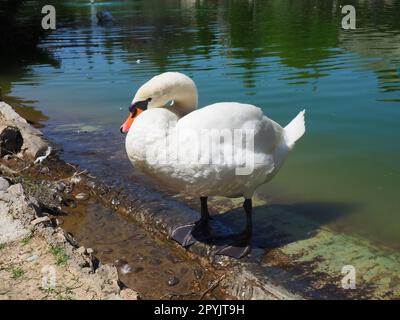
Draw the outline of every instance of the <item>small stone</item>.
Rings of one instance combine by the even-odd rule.
[[[86,252],[86,248],[84,246],[80,246],[76,251],[77,253],[82,255],[83,254]]]
[[[66,189],[66,187],[65,183],[61,182],[57,184],[56,187],[57,191],[62,192]]]
[[[35,226],[35,225],[49,221],[50,221],[50,218],[48,216],[44,216],[44,217],[37,218],[32,221],[31,220],[31,224]]]
[[[120,203],[119,199],[115,198],[114,197],[111,201],[111,204],[116,207],[117,207],[121,204]]]
[[[88,254],[94,254],[94,249],[90,248],[87,248],[86,251]]]
[[[77,248],[79,247],[79,244],[78,243],[72,234],[68,232],[64,232],[64,236],[67,241],[73,246]]]
[[[75,198],[76,199],[82,201],[88,200],[89,199],[89,195],[85,193],[80,193],[76,195]]]
[[[29,257],[25,260],[28,262],[36,261],[39,257],[37,256],[39,255],[33,255]]]
[[[177,277],[173,276],[169,276],[167,282],[168,286],[174,286],[179,283],[179,279]]]
[[[56,221],[55,219],[57,226],[60,226],[64,224],[64,220],[61,218],[56,218]]]
[[[2,177],[0,177],[0,191],[4,191],[7,190],[10,185],[8,181]]]
[[[40,173],[43,174],[49,173],[50,171],[50,169],[49,168],[45,166],[46,167],[42,167],[40,170]]]
[[[59,194],[56,194],[53,196],[55,200],[59,203],[63,203],[64,201],[63,197]]]

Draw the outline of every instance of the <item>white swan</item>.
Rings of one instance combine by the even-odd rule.
[[[217,253],[238,258],[245,256],[250,250],[250,242],[252,227],[252,204],[251,199],[257,187],[271,180],[281,167],[295,143],[305,133],[304,110],[284,128],[264,115],[261,109],[252,105],[233,102],[217,103],[197,110],[198,96],[196,86],[190,78],[180,73],[168,72],[154,77],[139,88],[131,104],[129,117],[121,127],[121,133],[128,133],[126,139],[126,149],[129,159],[135,167],[174,191],[201,197],[201,219],[195,223],[178,227],[172,231],[171,237],[184,246],[190,245],[198,239],[207,238],[209,215],[207,205],[207,196],[245,197],[244,206],[247,219],[246,231],[235,243],[218,248]]]

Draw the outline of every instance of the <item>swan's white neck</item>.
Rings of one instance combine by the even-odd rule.
[[[198,95],[196,86],[193,80],[183,74],[175,72],[166,72],[151,79],[139,88],[132,102],[146,100],[150,98],[152,99],[148,105],[148,109],[157,108],[166,108],[175,114],[180,118],[197,109],[198,99]]]
[[[168,108],[168,110],[175,114],[178,118],[180,118],[197,109],[197,105],[188,105],[187,103],[174,100],[174,101],[172,106]]]

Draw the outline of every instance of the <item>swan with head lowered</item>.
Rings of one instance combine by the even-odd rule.
[[[304,111],[300,112],[287,126],[283,127],[263,114],[261,109],[253,105],[234,102],[215,103],[197,110],[198,98],[197,90],[193,80],[183,74],[175,72],[167,72],[154,77],[139,88],[131,103],[129,116],[120,129],[122,133],[127,133],[125,145],[128,156],[134,167],[175,192],[199,197],[201,204],[201,218],[196,222],[187,225],[179,226],[172,230],[170,237],[185,247],[210,236],[209,229],[209,216],[207,201],[208,196],[244,197],[243,207],[246,214],[246,229],[234,243],[218,247],[217,254],[240,258],[248,254],[251,249],[250,243],[252,232],[252,196],[257,188],[271,180],[282,166],[296,142],[305,132]]]

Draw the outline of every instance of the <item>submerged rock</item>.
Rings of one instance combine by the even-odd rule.
[[[96,14],[96,18],[97,17],[99,23],[111,22],[115,19],[114,18],[110,12],[106,11],[101,11]]]
[[[114,197],[111,201],[111,205],[115,207],[118,207],[120,204],[120,200],[118,198]]]
[[[177,277],[173,276],[169,276],[167,282],[168,286],[174,286],[178,284],[179,283],[179,279]]]

